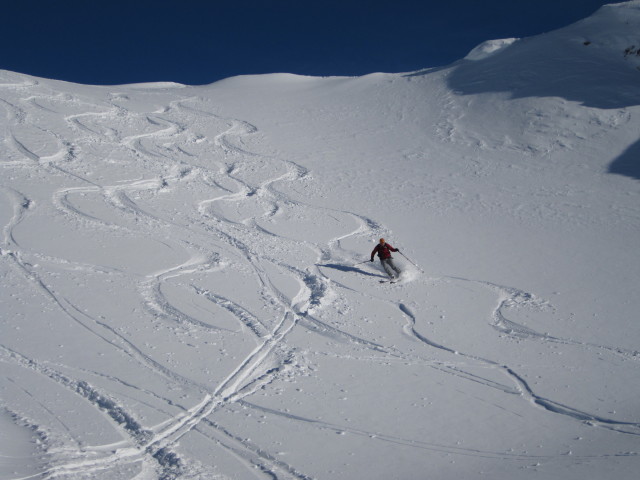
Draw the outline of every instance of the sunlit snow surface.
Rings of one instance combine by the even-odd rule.
[[[634,158],[640,128],[640,73],[626,48],[637,30],[640,1],[606,8],[586,21],[544,36],[511,42],[446,68],[408,74],[376,74],[359,78],[316,78],[279,75],[234,78],[208,86],[190,87],[170,83],[105,87],[75,85],[0,71],[0,277],[0,478],[127,479],[395,479],[444,478],[535,479],[637,478],[640,446],[640,297],[640,186]],[[402,251],[394,257],[404,271],[398,284],[379,283],[386,275],[368,256],[380,236]]]

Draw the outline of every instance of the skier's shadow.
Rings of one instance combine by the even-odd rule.
[[[368,272],[359,268],[352,266],[337,264],[320,264],[317,266],[321,267],[330,268],[345,272],[352,272],[364,275],[369,276],[380,278],[387,278],[386,276],[374,273]]]

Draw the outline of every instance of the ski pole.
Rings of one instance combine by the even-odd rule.
[[[422,272],[424,273],[424,271],[416,264],[410,259],[401,251],[398,252],[408,261]]]

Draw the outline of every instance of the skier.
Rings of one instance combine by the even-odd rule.
[[[371,262],[373,262],[375,254],[377,253],[384,269],[391,279],[394,279],[401,274],[401,270],[393,263],[393,257],[391,256],[391,252],[401,252],[387,243],[384,238],[380,238],[379,243],[375,247],[371,253]]]

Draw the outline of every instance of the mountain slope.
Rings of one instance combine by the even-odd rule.
[[[0,478],[332,478],[636,478],[638,459],[638,301],[640,216],[638,180],[609,173],[621,158],[628,169],[640,124],[636,65],[627,50],[639,26],[637,1],[605,7],[588,20],[540,37],[486,44],[452,66],[405,74],[375,74],[358,78],[311,78],[284,74],[234,78],[199,88],[167,83],[105,87],[76,85],[0,71],[0,116],[4,135],[0,147],[0,272],[2,276],[0,340],[1,397]],[[380,284],[385,274],[368,256],[381,235],[401,251],[394,258],[404,271],[398,285]]]

